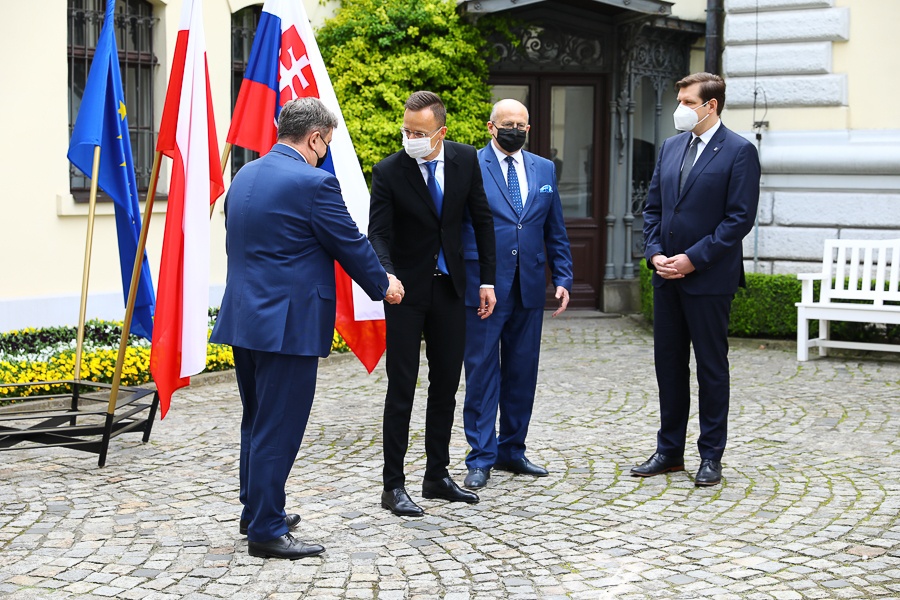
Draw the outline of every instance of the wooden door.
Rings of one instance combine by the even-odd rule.
[[[604,241],[605,229],[602,219],[607,211],[606,111],[600,110],[605,104],[605,77],[596,75],[575,76],[533,75],[499,75],[492,78],[494,99],[515,98],[529,108],[531,128],[526,146],[529,151],[556,162],[558,183],[573,259],[574,280],[570,308],[597,309],[601,304],[601,295],[605,245]],[[557,306],[548,270],[547,309]]]

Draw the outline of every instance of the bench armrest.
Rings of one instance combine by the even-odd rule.
[[[801,303],[805,304],[809,304],[814,301],[813,294],[813,281],[823,281],[825,276],[821,273],[800,273],[796,276],[801,282]]]

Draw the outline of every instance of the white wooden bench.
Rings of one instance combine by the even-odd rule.
[[[869,323],[900,324],[900,291],[897,284],[900,279],[900,239],[875,240],[830,239],[825,241],[821,273],[797,274],[802,283],[801,302],[795,303],[798,311],[797,334],[797,361],[807,361],[810,347],[819,347],[819,356],[825,356],[828,348],[838,348],[900,352],[900,344],[837,341],[830,339],[829,321],[843,321]],[[809,320],[819,319],[819,338],[809,339]],[[821,281],[819,299],[815,300],[813,283],[817,280]]]

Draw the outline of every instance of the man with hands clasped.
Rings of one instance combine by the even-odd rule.
[[[698,487],[720,484],[722,473],[721,459],[726,445],[730,390],[727,334],[732,300],[738,287],[744,285],[742,241],[753,227],[759,199],[760,165],[757,150],[750,142],[726,128],[719,119],[725,103],[725,82],[717,75],[699,72],[676,82],[678,107],[673,116],[676,128],[685,132],[668,139],[662,144],[647,196],[644,218],[645,258],[654,271],[654,354],[659,396],[661,425],[657,435],[656,452],[646,461],[630,470],[633,476],[647,477],[684,469],[685,438],[690,408],[690,352],[693,345],[698,370],[700,435],[697,443],[701,460],[694,482]]]

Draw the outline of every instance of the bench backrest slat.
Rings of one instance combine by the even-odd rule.
[[[820,295],[820,302],[827,302],[852,300],[870,302],[876,306],[883,306],[885,302],[900,302],[900,239],[886,240],[841,240],[833,239],[825,241],[822,272],[823,280]]]
[[[896,294],[900,288],[900,244],[899,244],[893,248],[890,270],[889,291]]]

